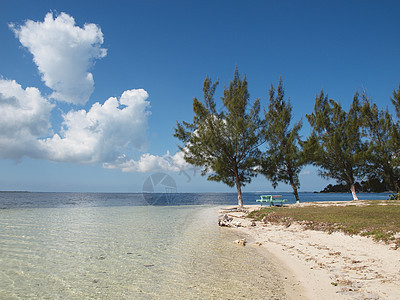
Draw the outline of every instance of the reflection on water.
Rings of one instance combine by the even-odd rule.
[[[216,225],[217,207],[192,206],[166,207],[132,206],[93,207],[82,207],[8,209],[0,211],[0,299],[24,299],[28,298],[55,299],[59,298],[68,299],[98,298],[109,299],[250,299],[281,299],[285,298],[275,271],[266,258],[260,257],[255,248],[238,246],[231,242],[237,238],[228,228],[220,228]]]

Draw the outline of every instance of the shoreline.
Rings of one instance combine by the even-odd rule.
[[[288,227],[281,225],[265,224],[259,221],[255,222],[245,217],[249,211],[260,209],[260,205],[249,205],[244,207],[248,212],[229,211],[228,206],[220,210],[221,214],[227,214],[233,218],[232,223],[240,222],[240,227],[226,229],[235,231],[247,241],[246,247],[257,247],[270,259],[282,277],[282,283],[289,299],[396,299],[400,293],[400,251],[392,249],[389,245],[373,241],[370,237],[350,236],[340,232],[329,233],[312,230],[305,230],[298,224],[293,224]],[[342,202],[323,202],[317,206],[354,204],[354,201]],[[292,204],[290,205],[299,206],[312,205],[308,203]],[[316,201],[311,204],[316,206]]]

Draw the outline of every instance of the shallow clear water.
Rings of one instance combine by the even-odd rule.
[[[241,247],[232,243],[238,238],[232,230],[216,226],[218,207],[236,204],[236,193],[192,194],[179,193],[141,194],[69,193],[0,193],[0,299],[196,299],[284,299],[281,281],[270,261],[254,246]],[[323,194],[301,193],[302,201],[341,200],[351,200],[350,194]],[[261,193],[244,193],[244,204],[254,204]],[[359,199],[387,199],[388,194],[361,194]],[[281,193],[291,204],[295,200],[290,193]]]
[[[51,299],[87,299],[91,298],[116,299],[257,299],[280,299],[285,298],[276,273],[266,257],[261,257],[256,248],[238,246],[231,242],[238,237],[231,230],[216,226],[217,208],[208,206],[117,206],[113,207],[73,207],[51,208],[13,209],[0,210],[0,299],[24,299],[28,298]]]

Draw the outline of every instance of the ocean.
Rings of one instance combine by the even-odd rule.
[[[267,257],[256,247],[241,247],[232,242],[239,237],[235,231],[217,226],[218,209],[223,206],[237,204],[236,193],[204,193],[200,194],[178,193],[147,193],[127,194],[105,193],[44,193],[0,192],[0,299],[222,299],[286,299],[278,272]],[[305,201],[338,200],[351,200],[351,194],[325,194],[301,193],[300,197]],[[244,204],[254,204],[260,193],[243,193]],[[387,199],[389,194],[360,194],[360,199]],[[294,202],[293,195],[282,193],[290,202]]]
[[[81,193],[67,192],[63,193],[57,192],[0,192],[0,209],[25,208],[45,208],[90,207],[141,206],[166,206],[197,205],[237,205],[237,193],[175,193],[171,192],[157,193]],[[325,193],[299,192],[300,202],[331,201],[348,201],[353,199],[351,193]],[[289,192],[247,192],[242,194],[245,205],[256,204],[255,200],[261,195],[266,194],[276,195],[277,194],[282,195],[283,199],[288,199],[288,204],[296,202],[293,194]],[[390,193],[358,193],[359,200],[383,200],[388,199]]]

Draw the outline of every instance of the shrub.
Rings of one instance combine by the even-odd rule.
[[[391,194],[389,200],[400,200],[400,192],[395,193],[397,194]]]

